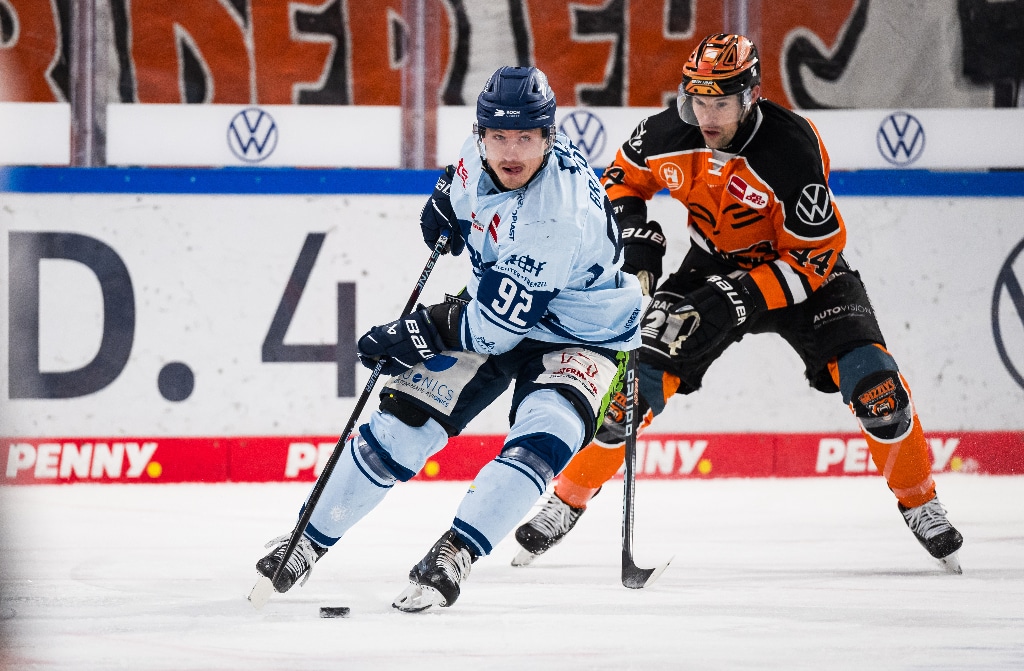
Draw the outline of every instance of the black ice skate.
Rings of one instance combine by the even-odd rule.
[[[585,508],[574,508],[560,499],[556,494],[554,492],[535,517],[517,528],[515,538],[522,548],[512,560],[512,566],[527,566],[537,557],[559,543],[574,526],[585,511]]]
[[[908,509],[901,504],[897,504],[908,526],[922,546],[935,558],[946,571],[956,574],[963,573],[956,553],[963,544],[962,535],[950,524],[946,517],[946,511],[936,496],[923,505]]]
[[[302,535],[299,541],[273,586],[278,593],[286,592],[301,578],[300,586],[304,584],[311,575],[313,564],[327,552],[327,548],[318,545],[309,540],[308,536]],[[258,561],[256,565],[257,571],[271,581],[291,538],[291,534],[285,534],[268,542],[265,547],[274,549],[267,555]]]
[[[462,539],[457,536],[454,531],[449,530],[438,540],[423,559],[412,568],[409,575],[410,585],[393,601],[393,607],[405,612],[417,612],[425,610],[433,606],[448,607],[455,603],[460,594],[461,584],[469,575],[472,564],[476,558]]]

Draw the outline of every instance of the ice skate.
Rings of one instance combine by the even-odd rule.
[[[286,592],[301,578],[300,586],[304,584],[311,575],[313,564],[327,552],[327,548],[318,545],[309,540],[308,536],[302,535],[299,541],[273,586],[278,593]],[[268,554],[257,562],[256,567],[258,572],[267,578],[272,580],[291,537],[290,533],[268,541],[265,547],[274,549]]]
[[[585,511],[585,508],[574,508],[560,499],[556,494],[553,493],[535,517],[517,528],[515,538],[521,548],[511,562],[513,566],[528,566],[540,555],[559,543],[574,526]]]
[[[936,496],[926,503],[913,508],[907,508],[900,504],[898,506],[908,526],[922,546],[934,557],[947,572],[955,574],[963,574],[958,558],[958,551],[963,543],[962,535],[950,524],[946,517],[946,511]]]
[[[411,569],[409,576],[410,584],[393,602],[393,607],[405,612],[419,612],[434,606],[441,607],[449,607],[458,599],[461,589],[461,584],[468,576],[475,558],[466,545],[453,531],[449,530],[437,541],[424,558]]]

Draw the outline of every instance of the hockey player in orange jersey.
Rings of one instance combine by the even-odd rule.
[[[624,269],[637,275],[652,301],[644,319],[639,371],[641,431],[664,409],[670,396],[697,392],[707,369],[727,348],[749,333],[778,333],[801,357],[810,386],[825,393],[839,393],[858,421],[873,460],[895,496],[904,520],[922,546],[950,572],[961,573],[957,552],[963,541],[936,496],[927,444],[907,384],[885,342],[860,276],[845,260],[846,226],[828,188],[829,156],[812,122],[760,96],[761,66],[754,43],[740,35],[716,34],[703,39],[685,64],[676,104],[642,121],[605,172],[602,180],[623,231]],[[624,399],[614,400],[594,441],[574,457],[557,480],[554,493],[535,517],[518,528],[515,536],[522,548],[512,564],[524,566],[562,540],[583,513],[590,498],[617,472],[624,460]],[[689,212],[685,220],[666,227],[669,235],[689,235],[691,246],[680,267],[659,285],[666,236],[658,222],[647,220],[647,201],[664,189]]]

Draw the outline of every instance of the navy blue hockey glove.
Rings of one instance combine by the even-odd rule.
[[[439,177],[432,194],[425,204],[420,215],[422,236],[427,246],[433,249],[443,231],[448,231],[449,241],[442,253],[451,252],[454,257],[461,254],[465,246],[465,242],[461,235],[458,221],[450,202],[450,189],[454,172],[454,166],[448,165]]]
[[[659,223],[655,221],[645,221],[644,216],[632,215],[624,218],[621,224],[623,251],[623,261],[622,270],[637,276],[641,283],[641,287],[645,295],[653,295],[663,270],[663,257],[666,252],[666,241]]]
[[[390,376],[398,375],[443,351],[444,344],[438,331],[431,319],[427,308],[419,305],[416,311],[392,322],[372,328],[357,341],[358,356],[363,365],[371,369],[375,368],[380,359],[386,360],[380,372]]]
[[[708,276],[703,285],[688,293],[666,310],[666,318],[655,337],[645,342],[645,346],[653,345],[658,351],[672,359],[696,359],[707,355],[725,342],[735,328],[743,324],[758,310],[757,303],[739,281],[717,275]]]

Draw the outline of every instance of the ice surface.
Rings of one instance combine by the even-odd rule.
[[[256,670],[301,669],[923,669],[1024,669],[1024,478],[949,474],[938,476],[940,497],[967,541],[960,554],[964,575],[944,575],[908,532],[881,477],[638,482],[635,542],[637,564],[651,567],[675,554],[675,561],[652,587],[634,592],[619,584],[621,485],[610,482],[567,540],[527,568],[513,568],[514,540],[507,539],[476,564],[456,606],[411,616],[390,608],[410,568],[447,527],[467,483],[409,483],[397,486],[383,503],[320,561],[307,585],[273,598],[259,613],[246,600],[265,541],[290,529],[307,484],[29,486],[0,488],[4,525],[0,539],[3,636],[0,669]],[[349,619],[320,619],[318,608],[327,605],[352,607]]]

